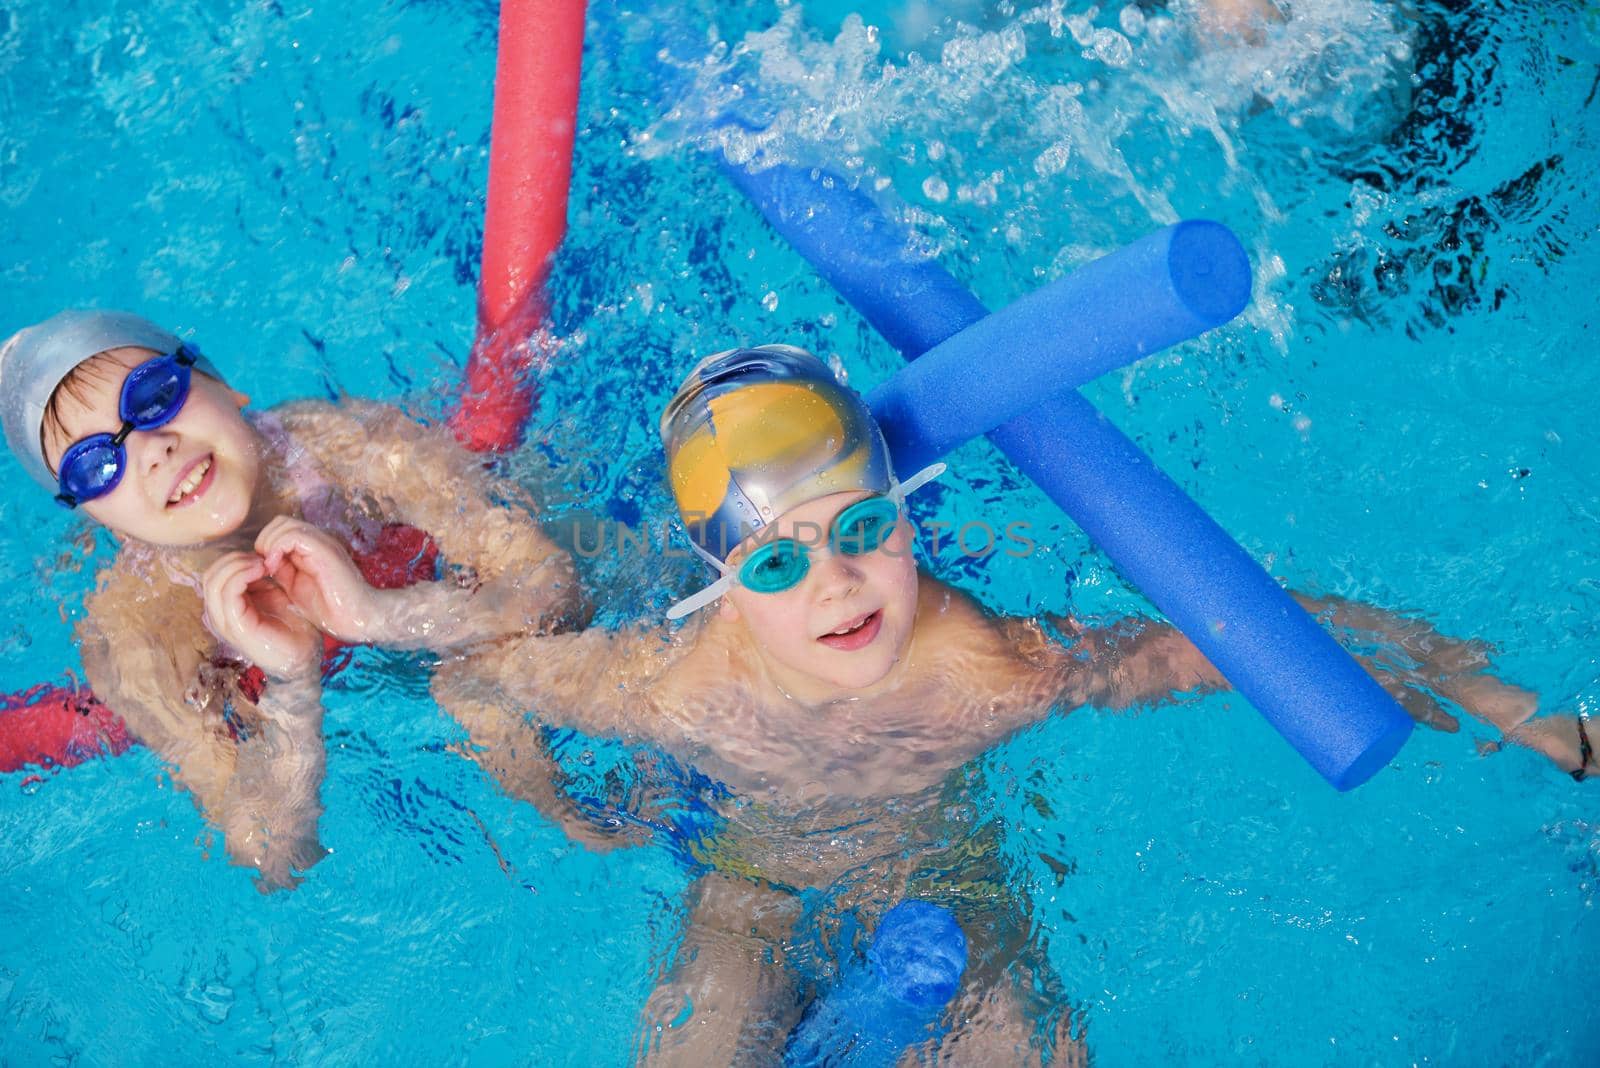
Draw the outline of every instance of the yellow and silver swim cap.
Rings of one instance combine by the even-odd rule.
[[[672,490],[692,542],[722,562],[740,542],[792,507],[838,491],[888,492],[892,479],[887,449],[872,414],[858,395],[837,381],[827,365],[806,350],[784,345],[767,345],[755,348],[734,349],[708,357],[693,370],[666,407],[660,425]]]
[[[700,361],[665,408],[660,425],[670,484],[693,549],[724,576],[721,581],[674,607],[667,616],[676,619],[722,595],[730,581],[726,558],[743,541],[792,508],[828,494],[860,490],[900,497],[943,471],[943,464],[933,466],[902,486],[896,481],[883,435],[864,399],[838,380],[828,366],[811,353],[793,346],[775,344],[724,351]]]

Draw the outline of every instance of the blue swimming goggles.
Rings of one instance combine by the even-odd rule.
[[[173,353],[152,358],[132,369],[126,376],[119,395],[119,415],[123,423],[117,434],[97,433],[74,442],[63,454],[59,468],[59,491],[55,499],[69,509],[115,490],[128,464],[124,442],[133,431],[151,431],[169,423],[180,412],[187,399],[191,383],[191,371],[199,354],[185,342]]]
[[[669,620],[679,619],[722,596],[735,581],[754,592],[767,594],[784,592],[799,585],[809,573],[811,548],[806,542],[790,538],[764,540],[748,554],[736,572],[697,545],[690,546],[723,574],[720,579],[696,594],[672,606],[666,615]],[[861,556],[877,551],[894,534],[905,495],[941,474],[946,468],[942,463],[931,466],[903,484],[895,485],[890,494],[867,497],[843,509],[834,520],[828,540],[831,551],[848,556]]]

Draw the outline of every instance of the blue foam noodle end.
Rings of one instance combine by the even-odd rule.
[[[1248,304],[1251,280],[1248,260],[1236,237],[1225,226],[1209,221],[1188,221],[1159,230],[1023,297],[1001,310],[983,317],[934,346],[868,397],[869,404],[901,441],[918,443],[915,450],[905,447],[905,470],[916,470],[969,439],[978,436],[1033,408],[1044,397],[1064,392],[1229,321]]]
[[[909,237],[866,196],[836,176],[784,165],[757,172],[724,163],[724,171],[771,223],[887,340],[911,360],[950,341],[955,357],[941,357],[935,371],[888,383],[874,394],[897,471],[914,471],[998,416],[1013,415],[990,439],[1096,541],[1122,573],[1177,625],[1319,773],[1341,791],[1359,784],[1385,766],[1410,735],[1411,719],[1256,563],[1124,435],[1073,390],[1041,389],[1035,356],[1043,351],[1069,386],[1227,320],[1248,302],[1250,274],[1244,251],[1220,224],[1199,222],[1173,226],[1084,268],[986,322],[987,309],[939,265],[914,253]],[[1015,415],[1029,397],[1043,405]]]
[[[910,901],[898,904],[882,917],[865,959],[853,960],[843,969],[835,986],[813,1002],[791,1035],[782,1060],[786,1068],[828,1065],[855,1068],[891,1068],[907,1047],[935,1035],[944,1007],[957,991],[968,961],[966,937],[948,909],[928,902]]]
[[[1074,392],[1046,403],[994,432],[990,439],[1104,550],[1120,572],[1196,644],[1211,662],[1327,781],[1342,791],[1361,784],[1387,764],[1409,736],[1414,723],[1393,699],[1215,522],[1092,404]]]

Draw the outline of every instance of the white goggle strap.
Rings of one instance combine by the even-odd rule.
[[[904,482],[898,483],[896,493],[898,503],[902,503],[906,496],[941,476],[947,469],[947,465],[942,462],[937,462],[918,471]]]
[[[670,621],[678,620],[722,597],[731,586],[734,576],[732,570],[722,561],[691,540],[690,545],[694,552],[720,573],[721,577],[710,585],[671,606],[666,613],[666,618]]]

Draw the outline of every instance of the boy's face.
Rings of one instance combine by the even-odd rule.
[[[111,492],[79,506],[91,518],[124,535],[156,545],[175,546],[204,543],[234,532],[249,514],[259,475],[258,437],[240,413],[248,398],[203,374],[193,372],[187,401],[171,422],[150,431],[132,431],[124,442],[127,461],[120,483]],[[62,456],[71,443],[98,432],[115,433],[121,425],[118,409],[120,391],[127,372],[159,354],[138,347],[111,349],[92,371],[81,376],[80,389],[58,395],[59,430],[45,433],[45,458],[56,471]]]
[[[757,538],[748,539],[730,556],[729,564],[737,570],[750,550],[773,538],[791,538],[806,545],[811,566],[800,584],[778,593],[757,593],[735,582],[722,600],[723,617],[743,622],[767,660],[777,682],[794,697],[816,701],[847,695],[838,692],[859,690],[883,681],[903,658],[913,633],[917,604],[917,571],[912,552],[911,524],[902,516],[891,536],[876,551],[855,555],[833,552],[829,538],[836,515],[869,494],[858,492],[834,493],[789,510]]]

